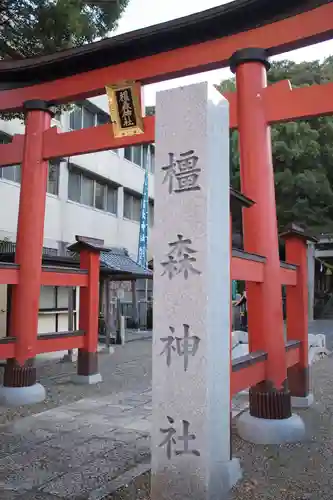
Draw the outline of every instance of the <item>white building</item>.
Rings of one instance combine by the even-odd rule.
[[[145,145],[72,157],[50,162],[49,167],[44,235],[44,251],[56,255],[64,255],[67,245],[74,242],[76,234],[103,239],[106,246],[125,247],[131,256],[136,260],[138,245],[140,209],[144,177],[144,169],[147,165],[149,176],[149,226],[153,226],[154,186],[153,182],[154,162],[154,145]],[[0,197],[1,201],[0,222],[0,245],[6,247],[3,242],[15,242],[16,238],[20,185],[20,166],[0,168]],[[81,129],[107,123],[109,116],[106,96],[100,96],[83,102],[52,120],[52,124],[64,131]],[[10,142],[13,134],[24,133],[24,124],[16,119],[8,122],[0,120],[0,143]],[[0,331],[4,321],[6,306],[6,294],[4,289],[0,295]],[[51,297],[55,295],[45,290],[41,297],[41,308],[51,308]],[[138,283],[138,299],[147,295],[145,283]],[[151,258],[150,245],[147,258]]]

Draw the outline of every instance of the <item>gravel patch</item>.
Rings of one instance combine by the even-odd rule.
[[[233,454],[240,458],[244,478],[230,491],[230,500],[331,500],[333,487],[333,455],[332,451],[333,433],[333,357],[329,357],[313,365],[312,369],[313,389],[316,402],[311,408],[298,412],[304,420],[308,432],[306,441],[302,443],[289,444],[278,446],[259,446],[244,442],[235,434],[235,420],[233,427]],[[150,500],[150,473],[147,472],[114,493],[105,497],[105,500]]]
[[[240,458],[244,478],[230,491],[230,500],[331,500],[333,487],[333,455],[332,451],[333,435],[333,357],[329,357],[312,366],[313,390],[316,402],[310,409],[299,412],[305,422],[308,432],[306,442],[289,445],[275,446],[255,446],[240,440],[233,429],[233,454]],[[72,403],[81,399],[120,393],[129,390],[145,391],[151,385],[151,343],[146,341],[130,343],[125,348],[119,347],[112,356],[100,354],[100,369],[104,382],[96,386],[76,386],[70,382],[71,374],[76,372],[75,364],[51,362],[43,363],[38,366],[38,377],[47,390],[47,400],[41,404],[10,409],[0,408],[0,424],[7,424],[16,419],[41,412],[58,406]],[[104,496],[104,500],[150,500],[150,475],[148,471],[112,494]],[[5,431],[2,435],[2,444],[8,447],[7,453],[14,453],[21,444],[19,434],[13,441],[13,436],[6,437]],[[56,486],[55,482],[43,498],[54,497]],[[41,442],[52,437],[41,429],[38,438]],[[101,482],[105,472],[102,467],[101,474]],[[30,500],[30,496],[23,496],[24,500]],[[126,398],[120,404],[126,406]],[[80,448],[77,452],[80,456]]]
[[[37,404],[9,408],[0,406],[0,425],[4,425],[23,417],[39,413],[59,406],[66,405],[84,398],[106,396],[112,393],[126,392],[128,390],[141,392],[151,386],[151,341],[144,340],[129,343],[124,346],[117,346],[113,354],[99,354],[99,368],[104,382],[96,385],[86,386],[72,384],[71,376],[76,373],[76,363],[65,363],[57,361],[37,361],[37,373],[38,381],[46,388],[46,400]],[[3,369],[0,369],[0,385],[3,380]]]
[[[150,500],[150,471],[149,471],[135,478],[130,484],[126,485],[118,490],[116,492],[105,497],[104,496],[105,500]]]

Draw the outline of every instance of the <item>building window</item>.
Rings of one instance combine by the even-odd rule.
[[[99,209],[103,210],[105,209],[106,201],[106,185],[102,183],[96,181],[95,184],[95,207]]]
[[[116,188],[109,186],[107,188],[107,206],[106,210],[111,213],[116,214],[117,214],[117,204],[118,198],[117,196],[118,192],[117,188]]]
[[[152,173],[156,172],[155,171],[155,146],[156,145],[152,144],[150,146],[150,156],[149,171]]]
[[[49,161],[48,170],[47,192],[54,195],[58,195],[59,193],[59,185],[60,165],[60,161],[58,160],[53,160]]]
[[[147,280],[143,279],[139,279],[136,281],[136,285],[137,297],[138,301],[145,301],[147,297],[146,288],[147,284]]]
[[[56,299],[55,295],[56,295],[55,291],[56,291],[55,287],[51,286],[41,286],[40,300],[39,305],[39,310],[44,311],[54,310],[56,307]]]
[[[83,128],[85,128],[94,127],[95,125],[96,118],[95,117],[95,113],[94,113],[87,108],[88,107],[83,106],[82,109],[82,124]]]
[[[12,166],[8,166],[0,168],[0,178],[8,180],[19,183],[21,178],[20,173],[20,166],[18,165],[14,165]],[[2,133],[0,133],[0,144],[7,144],[11,143],[12,139],[9,135]]]
[[[100,110],[99,111],[95,111],[93,106],[87,105],[75,104],[69,115],[69,126],[71,130],[79,130],[83,128],[87,128],[105,124],[110,122],[110,118],[108,114]]]
[[[132,161],[132,147],[126,147],[124,150],[124,158],[128,160],[128,161]]]
[[[111,123],[110,118],[110,117],[107,113],[103,112],[100,111],[99,113],[98,111],[96,115],[97,125],[102,125],[109,124]]]
[[[124,158],[139,166],[144,169],[148,168],[148,171],[152,173],[154,172],[155,148],[154,144],[145,144],[143,145],[127,147],[124,150]]]
[[[143,147],[139,146],[136,146],[132,147],[132,160],[135,164],[144,168],[143,157]]]
[[[94,183],[93,179],[90,178],[85,176],[86,175],[81,175],[81,203],[88,206],[94,206]]]
[[[148,219],[149,227],[153,227],[154,223],[154,206],[153,202],[149,202],[149,206]]]
[[[52,160],[48,166],[48,171],[47,192],[53,194],[58,195],[59,181],[59,176],[60,164],[59,160]],[[21,165],[11,165],[13,166],[1,167],[0,170],[0,179],[5,179],[17,183],[21,182]],[[11,137],[6,134],[0,133],[0,144],[9,144],[11,141]]]
[[[87,175],[74,167],[69,167],[68,195],[68,199],[82,204],[106,211],[113,214],[117,215],[117,200],[118,188],[112,184],[98,180],[98,181],[91,176]]]
[[[141,196],[132,194],[125,191],[124,194],[124,216],[125,218],[139,222],[140,221],[141,203]]]
[[[18,183],[20,183],[21,179],[21,170],[19,165],[13,165],[15,166],[10,166],[1,168],[1,178],[4,179],[12,181]]]
[[[8,135],[1,132],[0,133],[0,144],[7,144],[11,143],[11,137]]]
[[[71,310],[73,313],[73,328],[76,329],[76,292],[77,292],[76,288],[51,286],[42,286],[41,289],[40,294],[39,313],[43,315],[47,315],[49,330],[50,331],[55,333],[61,331],[68,330],[69,325],[68,316]],[[69,297],[72,293],[72,307],[70,306]]]
[[[73,170],[69,171],[68,193],[68,198],[73,201],[76,202],[80,202],[81,200],[81,174]]]
[[[82,107],[80,106],[74,105],[74,108],[70,111],[69,120],[69,126],[71,130],[78,130],[82,128]]]
[[[59,162],[50,162],[48,167],[48,171],[47,192],[51,194],[58,195],[59,181]],[[15,166],[4,167],[0,168],[0,178],[14,182],[19,183],[21,182],[21,165],[13,165]]]

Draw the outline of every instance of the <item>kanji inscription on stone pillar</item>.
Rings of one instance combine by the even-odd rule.
[[[205,500],[222,499],[240,473],[238,463],[230,459],[230,306],[229,203],[229,126],[228,103],[213,87],[203,83],[157,93],[156,111],[155,218],[153,241],[154,261],[153,415],[152,438],[152,500],[188,499]]]

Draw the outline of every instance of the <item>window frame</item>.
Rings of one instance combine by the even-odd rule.
[[[103,110],[86,101],[83,103],[74,103],[74,107],[68,113],[68,128],[70,131],[81,130],[85,128],[89,128],[99,126],[101,126],[110,122],[110,118],[108,114]],[[71,125],[71,117],[78,108],[81,114],[80,119],[81,125],[80,123],[80,128],[73,128]],[[85,111],[93,116],[93,125],[84,126],[84,115]],[[99,123],[99,119],[102,115],[105,119],[105,123]]]
[[[132,163],[140,168],[144,170],[146,169],[145,160],[145,156],[147,163],[147,168],[149,173],[153,174],[155,169],[155,144],[141,144],[134,146],[129,146],[124,148],[124,159]],[[134,159],[135,149],[133,148],[140,148],[140,165]],[[146,155],[145,155],[144,151],[146,148]]]
[[[79,204],[83,206],[87,207],[106,213],[118,216],[118,190],[119,186],[111,182],[106,179],[95,176],[93,174],[87,173],[75,165],[71,164],[68,167],[69,175],[68,180],[67,197],[68,201]],[[82,202],[82,191],[83,179],[85,179],[93,182],[93,205],[87,204]],[[71,199],[69,191],[70,179],[70,174],[78,175],[80,180],[79,185],[80,192],[79,201]],[[96,183],[104,187],[104,207],[103,209],[96,207]],[[109,210],[108,201],[108,196],[109,190],[113,192],[115,197],[114,204],[115,212]]]
[[[54,196],[59,197],[60,174],[61,163],[61,159],[53,159],[55,160],[50,160],[48,163],[48,167],[47,188],[47,193]],[[50,180],[50,166],[52,166],[56,167],[56,179],[55,183],[56,187],[56,192],[51,191],[50,188],[50,182],[54,182]]]
[[[142,196],[138,193],[133,193],[135,192],[125,189],[124,190],[123,213],[123,218],[130,221],[140,223],[141,205]],[[134,208],[133,201],[135,199],[139,201],[139,214],[138,219],[137,219],[133,217],[134,211],[133,206]],[[131,212],[129,218],[125,213],[125,207],[126,197],[128,197],[128,195],[131,199],[130,212]]]
[[[47,193],[58,197],[59,195],[60,166],[62,160],[58,159],[49,161],[48,164],[47,189]],[[16,184],[21,185],[21,164],[16,165],[4,166],[0,167],[0,181],[10,182]],[[56,182],[56,193],[52,192],[49,188],[50,184],[50,164],[56,166],[57,175]],[[1,131],[0,132],[0,144],[10,144],[12,141],[12,136]],[[9,171],[10,168],[12,172],[14,172],[13,179],[8,178],[3,175],[6,170]]]
[[[151,228],[154,226],[154,201],[150,199],[149,198],[148,209],[148,227]]]

